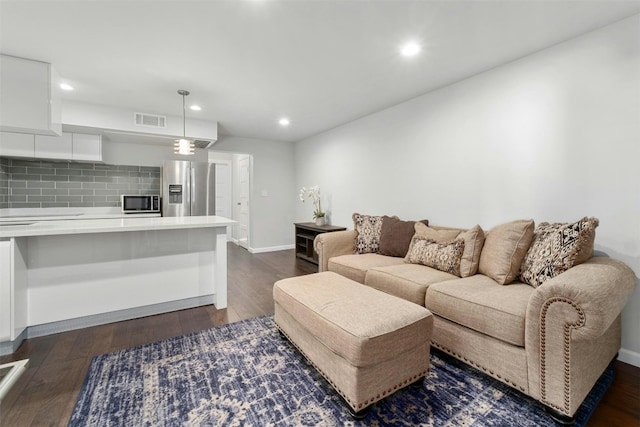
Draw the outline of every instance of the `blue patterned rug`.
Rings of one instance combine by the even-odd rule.
[[[406,388],[376,404],[364,420],[356,422],[350,417],[339,397],[328,384],[277,331],[270,315],[95,357],[92,362],[68,426],[381,426],[556,426],[538,403],[518,392],[438,351],[432,351],[430,373],[421,388]],[[576,426],[583,426],[613,380],[613,369],[611,365],[578,411]]]

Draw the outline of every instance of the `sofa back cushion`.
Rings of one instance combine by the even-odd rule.
[[[465,241],[464,252],[462,256],[460,268],[460,277],[467,277],[475,275],[478,270],[480,257],[485,240],[485,236],[484,232],[480,226],[477,225],[468,230],[462,232],[456,237]]]
[[[479,262],[478,272],[491,278],[502,285],[511,283],[517,276],[521,265],[532,240],[534,232],[534,221],[532,220],[519,220],[499,225],[490,230],[486,235]]]
[[[383,255],[405,258],[412,238],[415,233],[415,221],[403,221],[396,217],[383,216],[379,244],[379,253]],[[429,223],[426,219],[419,222],[427,226]]]
[[[574,266],[582,263],[589,259],[593,253],[596,227],[600,224],[597,218],[585,217],[573,223],[556,223],[550,224],[545,222],[538,225],[534,233],[533,240],[522,264],[519,274],[522,281],[534,287],[540,286],[547,280],[552,278]]]

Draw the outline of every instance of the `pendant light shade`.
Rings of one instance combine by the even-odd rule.
[[[175,140],[174,147],[174,153],[182,155],[195,155],[195,145],[193,141],[186,138],[186,104],[185,97],[191,93],[186,90],[178,90],[178,94],[182,96],[183,102],[183,138]]]

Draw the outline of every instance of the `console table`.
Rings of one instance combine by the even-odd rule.
[[[327,225],[319,226],[312,222],[307,222],[303,223],[295,223],[295,254],[297,258],[300,258],[318,265],[318,258],[313,247],[313,241],[318,234],[329,232],[341,231],[346,230],[346,227]]]

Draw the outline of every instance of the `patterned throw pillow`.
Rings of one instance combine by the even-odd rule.
[[[595,230],[599,223],[597,218],[585,217],[574,223],[540,223],[535,231],[532,243],[525,257],[519,273],[521,281],[535,287],[542,285],[545,281],[554,277],[576,265],[584,262],[592,257],[595,237]]]
[[[460,277],[460,268],[461,260],[463,255],[465,242],[461,239],[457,239],[446,242],[437,242],[433,240],[423,238],[417,235],[413,237],[409,250],[405,259],[405,262],[416,264],[421,264],[435,269],[453,274]]]
[[[383,216],[371,216],[354,213],[352,217],[354,222],[354,228],[357,233],[355,245],[357,254],[374,253],[378,253],[381,233],[381,228],[383,220]]]

